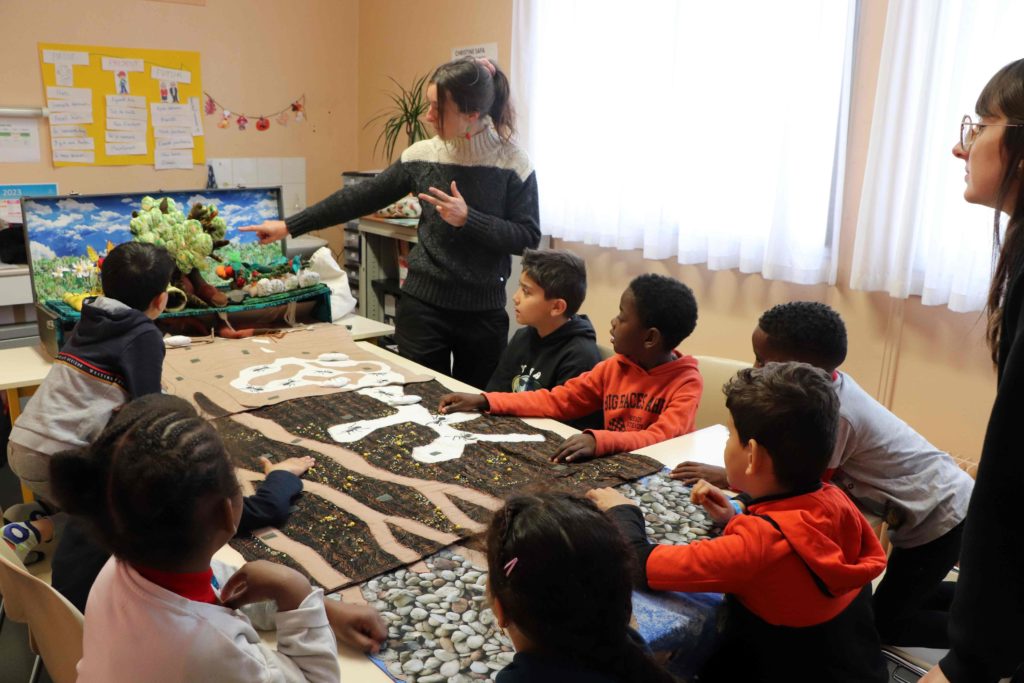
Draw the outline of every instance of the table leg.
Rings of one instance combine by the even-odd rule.
[[[20,399],[26,396],[30,396],[35,393],[35,387],[28,387],[24,388],[10,388],[6,390],[7,394],[9,414],[12,427],[20,414],[21,410],[20,403]],[[34,496],[30,490],[21,482],[21,489],[23,501],[27,503],[34,501]]]

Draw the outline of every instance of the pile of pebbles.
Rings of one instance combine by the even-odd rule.
[[[690,503],[690,488],[660,472],[638,481],[618,486],[617,490],[638,503],[644,514],[647,535],[651,543],[684,544],[718,535],[713,523],[701,506]]]
[[[411,683],[465,683],[495,679],[499,671],[512,661],[514,652],[511,641],[500,631],[486,598],[486,570],[450,550],[443,550],[425,560],[429,572],[418,573],[404,569],[372,579],[362,586],[363,595],[369,604],[379,610],[388,624],[388,640],[380,655],[392,675]]]
[[[363,596],[388,622],[388,639],[380,655],[391,675],[409,683],[463,683],[491,680],[512,660],[514,652],[511,642],[498,627],[486,598],[486,570],[448,548],[424,560],[429,571],[420,573],[403,569],[371,579],[362,586]],[[701,506],[690,503],[690,488],[659,473],[639,481],[621,485],[617,490],[638,503],[643,511],[649,538],[653,543],[684,544],[718,534]]]

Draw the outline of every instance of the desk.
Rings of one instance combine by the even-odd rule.
[[[54,362],[40,345],[0,350],[0,388],[6,392],[12,426],[21,413],[21,399],[33,395]],[[23,500],[27,502],[33,499],[32,493],[23,485],[21,487]]]
[[[394,326],[354,314],[350,314],[332,324],[346,327],[354,340],[359,341],[372,339],[393,334],[395,330]]]

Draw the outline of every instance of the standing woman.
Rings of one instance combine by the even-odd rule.
[[[995,244],[999,255],[987,303],[988,341],[997,370],[997,391],[983,447],[976,482],[967,515],[961,552],[960,572],[950,616],[950,652],[922,681],[986,682],[1014,676],[1014,682],[1024,677],[1024,606],[1024,523],[1019,502],[1024,485],[1024,452],[1019,424],[1024,413],[1024,202],[1021,179],[1024,172],[1024,59],[1005,66],[993,76],[978,98],[976,108],[980,122],[965,117],[961,127],[961,140],[953,149],[954,156],[967,162],[965,200],[995,209]],[[1002,212],[1010,216],[1002,241],[999,226]]]
[[[367,182],[345,188],[284,221],[269,221],[240,229],[257,232],[262,244],[338,224],[373,212],[414,191],[424,205],[418,228],[418,244],[410,251],[408,275],[403,286],[396,317],[396,339],[402,356],[479,388],[485,387],[505,346],[508,332],[505,286],[511,270],[511,255],[538,246],[540,235],[536,178],[526,152],[512,141],[515,130],[507,76],[489,59],[459,59],[439,66],[429,79],[427,121],[437,129],[436,137],[416,143],[402,153],[400,160]]]

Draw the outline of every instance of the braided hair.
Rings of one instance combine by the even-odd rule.
[[[114,415],[99,437],[89,446],[57,454],[51,459],[50,476],[56,499],[65,511],[84,517],[92,523],[102,543],[117,557],[145,566],[160,567],[172,564],[200,549],[207,537],[204,522],[197,518],[197,509],[205,497],[232,497],[240,491],[234,470],[219,435],[208,422],[200,418],[192,406],[181,398],[152,393],[132,401]]]
[[[607,674],[624,683],[669,683],[674,679],[653,661],[629,635],[634,558],[619,530],[588,500],[559,492],[513,497],[494,515],[487,532],[487,552],[490,590],[512,622],[537,647],[561,658],[568,658],[580,667]]]

